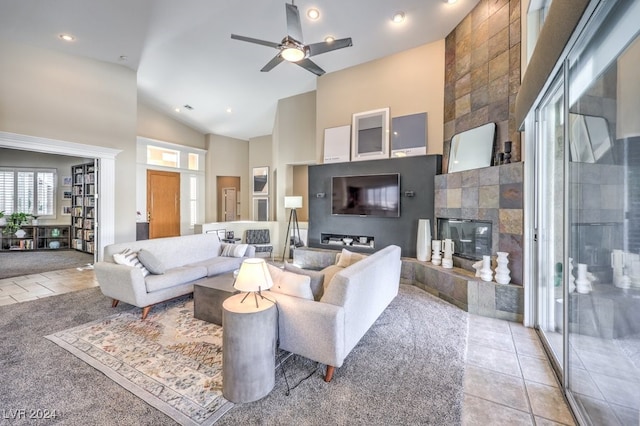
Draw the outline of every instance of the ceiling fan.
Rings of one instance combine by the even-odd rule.
[[[234,39],[262,45],[275,48],[279,50],[278,54],[265,65],[261,70],[263,72],[268,72],[284,60],[292,62],[309,71],[319,76],[323,75],[325,71],[308,58],[327,52],[347,47],[352,46],[352,42],[351,38],[347,38],[310,44],[304,44],[303,40],[300,17],[298,9],[293,2],[291,4],[285,3],[287,30],[287,35],[278,43],[232,34],[230,38]]]

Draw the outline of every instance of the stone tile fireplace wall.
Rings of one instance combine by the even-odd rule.
[[[511,271],[511,283],[521,285],[523,280],[523,181],[524,163],[519,162],[504,165],[435,176],[435,218],[467,219],[491,221],[493,226],[492,251],[493,257],[497,251],[509,252],[509,267]]]

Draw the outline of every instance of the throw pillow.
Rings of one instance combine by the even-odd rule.
[[[138,253],[128,248],[119,253],[113,255],[114,262],[119,264],[138,268],[141,270],[143,277],[145,277],[150,274],[149,270],[139,261],[138,257]]]
[[[335,275],[344,269],[343,267],[336,265],[331,265],[326,267],[320,271],[324,274],[323,291],[323,296]]]
[[[366,256],[358,253],[351,252],[343,248],[336,264],[336,266],[347,267],[355,263],[360,260],[361,260]]]
[[[220,256],[229,257],[235,257],[237,258],[244,257],[248,247],[248,244],[236,244],[224,243],[220,246],[222,246],[222,250]]]
[[[152,274],[164,274],[166,269],[160,260],[151,252],[147,250],[140,249],[137,254],[140,261],[149,271]]]
[[[310,281],[310,277],[305,275],[301,275],[285,271],[268,263],[267,265],[273,281],[273,286],[270,290],[275,292],[284,294],[309,300],[314,300],[314,296],[311,290]]]
[[[306,270],[285,262],[284,265],[284,270],[296,274],[309,276],[310,280],[310,286],[315,300],[318,301],[322,296],[323,292],[323,288],[324,274],[320,271]]]

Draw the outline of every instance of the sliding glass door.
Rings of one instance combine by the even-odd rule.
[[[563,58],[557,75],[536,107],[535,152],[535,231],[537,242],[534,255],[536,326],[561,379],[563,387],[580,424],[640,425],[640,60],[640,1],[602,2],[596,8]]]

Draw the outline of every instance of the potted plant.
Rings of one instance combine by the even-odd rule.
[[[30,215],[31,219],[31,223],[33,226],[37,226],[38,224],[38,216],[36,215]]]
[[[0,211],[0,226],[5,226],[6,224],[6,219],[3,217],[5,216],[4,211]]]
[[[15,212],[8,216],[7,222],[3,230],[4,233],[9,234],[14,234],[21,230],[21,226],[25,223],[30,215],[26,213],[19,212]]]

